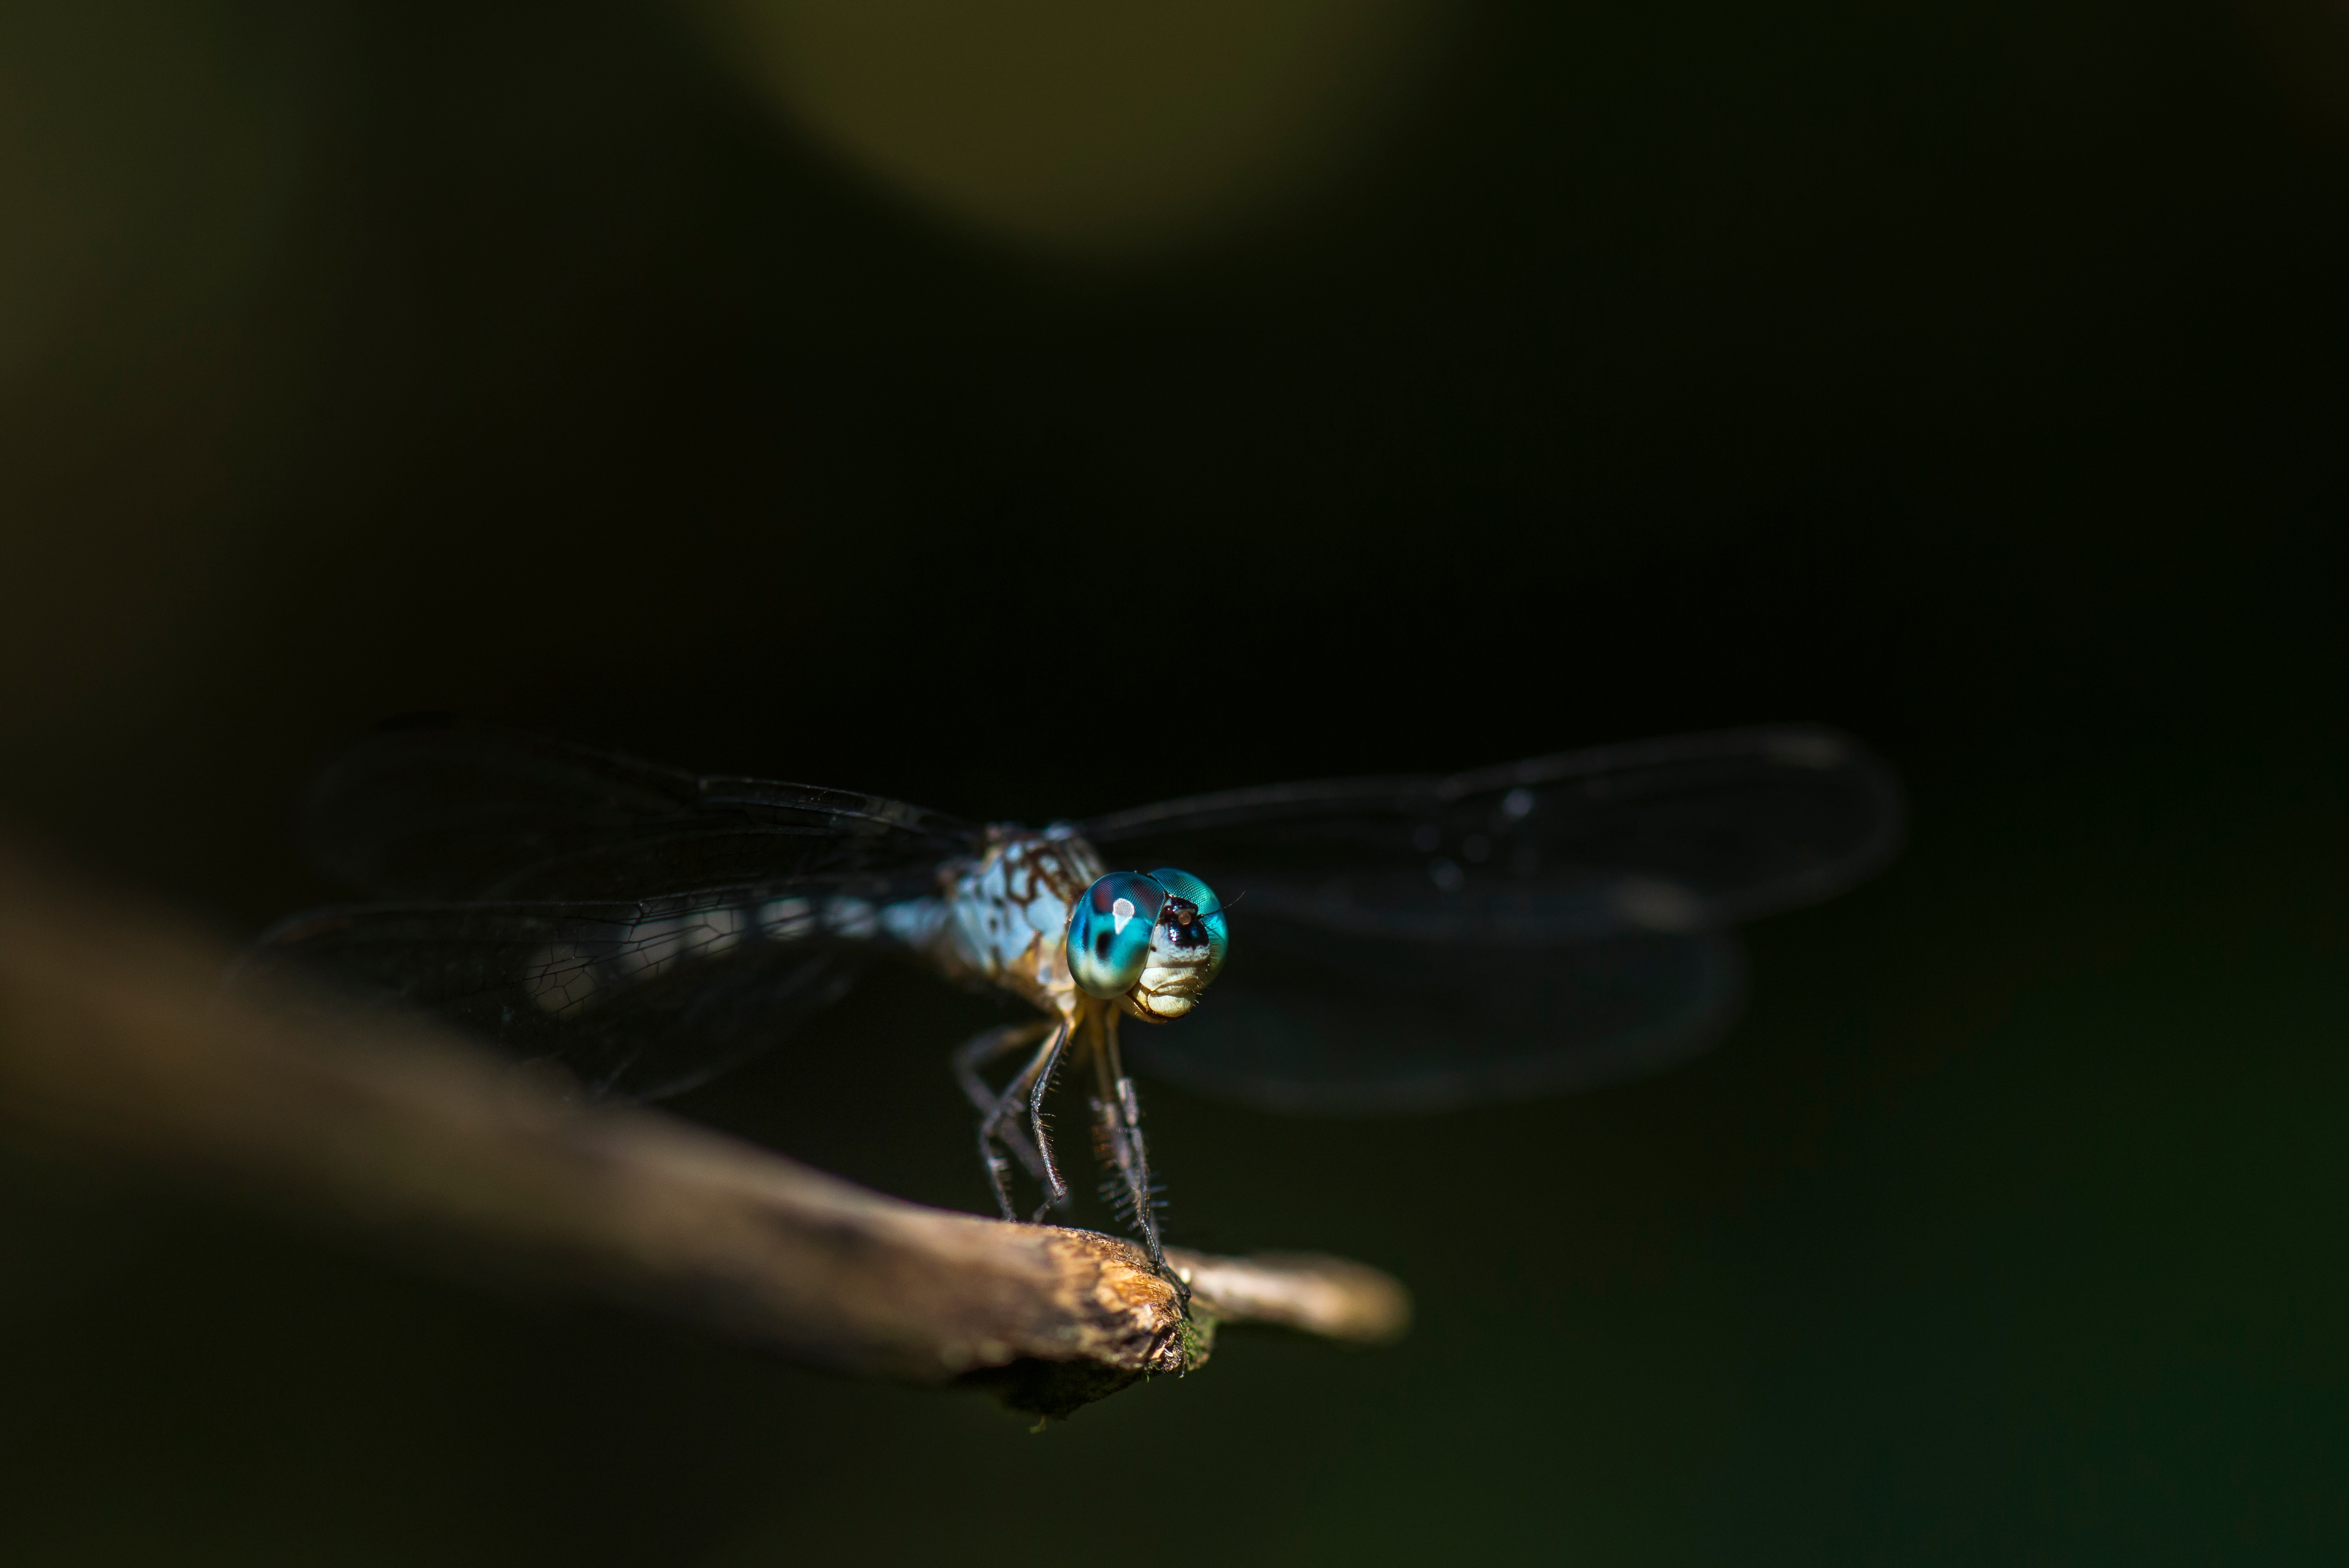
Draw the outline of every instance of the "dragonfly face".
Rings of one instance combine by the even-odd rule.
[[[1226,915],[1212,891],[1201,881],[1171,867],[1151,873],[1112,872],[1097,879],[1071,910],[1067,934],[1068,964],[1073,982],[1085,995],[1117,1002],[1129,1015],[1164,1023],[1185,1016],[1219,970],[1228,944]]]

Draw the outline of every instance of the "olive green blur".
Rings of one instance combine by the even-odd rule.
[[[1418,1295],[1413,1336],[1376,1352],[1226,1332],[1203,1371],[1123,1393],[1038,1436],[982,1398],[839,1382],[666,1324],[421,1264],[278,1210],[0,1142],[0,1562],[47,1564],[1568,1563],[2329,1563],[2349,1553],[2349,791],[2341,533],[2349,518],[2349,20],[2321,0],[1537,5],[1278,6],[1278,38],[1224,5],[1036,56],[926,33],[903,71],[850,11],[806,3],[64,0],[0,11],[0,818],[234,937],[332,892],[294,853],[293,800],[320,754],[391,713],[455,709],[712,770],[803,779],[1030,823],[1282,778],[1447,770],[1609,739],[1789,718],[1847,728],[1902,771],[1914,812],[1904,857],[1849,896],[1754,929],[1751,1007],[1717,1052],[1659,1077],[1577,1097],[1409,1121],[1285,1121],[1143,1086],[1173,1241],[1218,1250],[1319,1248],[1392,1269]],[[994,1013],[911,973],[862,990],[802,1040],[681,1109],[892,1192],[972,1210],[988,1202],[946,1052]],[[1040,0],[1006,9],[1005,38],[1061,26]],[[1228,887],[1231,964],[1247,962],[1247,903]]]

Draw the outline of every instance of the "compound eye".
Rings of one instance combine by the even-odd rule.
[[[1123,995],[1140,976],[1149,960],[1153,933],[1166,900],[1166,890],[1154,878],[1131,872],[1108,873],[1095,881],[1075,904],[1067,931],[1066,950],[1071,975],[1080,989],[1097,998],[1112,999]]]

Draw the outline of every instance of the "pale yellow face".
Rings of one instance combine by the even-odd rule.
[[[1130,990],[1119,1000],[1131,1015],[1152,1021],[1167,1022],[1186,1015],[1218,970],[1220,956],[1191,907],[1179,901],[1171,901],[1174,912],[1154,930],[1146,965]]]

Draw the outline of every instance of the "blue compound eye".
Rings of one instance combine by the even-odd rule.
[[[1176,868],[1161,868],[1151,873],[1152,879],[1164,887],[1172,898],[1193,906],[1197,926],[1209,946],[1211,957],[1199,984],[1202,987],[1218,971],[1228,948],[1228,931],[1226,914],[1218,898],[1204,881]],[[1168,933],[1180,945],[1188,932],[1178,930]],[[1179,917],[1180,906],[1170,906]]]
[[[1113,872],[1097,879],[1077,902],[1068,926],[1066,950],[1071,975],[1080,989],[1097,998],[1112,999],[1125,994],[1141,975],[1149,959],[1153,934],[1167,892],[1156,879],[1133,872]]]

